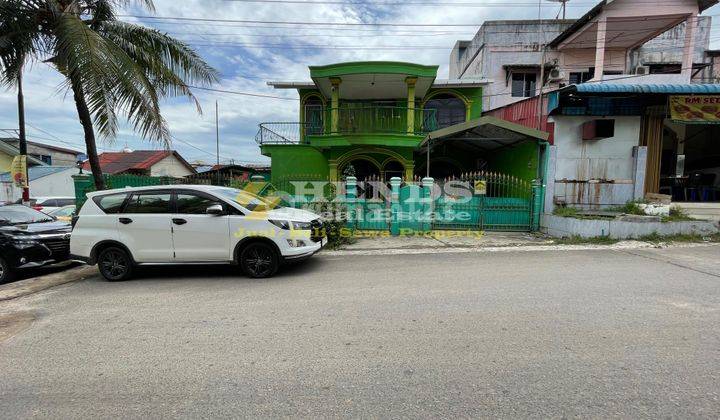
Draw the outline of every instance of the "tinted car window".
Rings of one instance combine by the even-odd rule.
[[[203,196],[190,193],[178,193],[176,199],[177,213],[184,214],[206,214],[206,209],[211,206],[217,204],[221,204],[219,200],[215,200],[208,197]]]
[[[57,207],[57,200],[55,199],[47,199],[45,200],[37,200],[39,201],[35,204],[37,205],[47,207]]]
[[[170,213],[170,207],[171,195],[168,191],[167,193],[134,193],[125,208],[124,213]]]
[[[123,203],[127,196],[126,192],[121,194],[114,194],[95,197],[94,201],[104,212],[108,214],[112,214],[119,213]]]
[[[22,205],[9,205],[0,207],[0,225],[15,224],[22,224],[53,221],[53,219],[46,214]]]
[[[59,207],[73,205],[75,204],[75,200],[73,199],[58,199],[57,202]]]

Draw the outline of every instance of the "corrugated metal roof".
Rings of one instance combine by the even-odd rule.
[[[33,181],[40,178],[71,169],[78,169],[73,167],[49,166],[36,166],[32,167],[28,167],[28,175],[29,181]],[[11,182],[12,180],[10,171],[4,173],[0,173],[0,182]]]
[[[582,84],[569,86],[563,90],[575,91],[579,93],[639,93],[662,94],[720,94],[720,84],[624,84],[602,83],[586,83]]]

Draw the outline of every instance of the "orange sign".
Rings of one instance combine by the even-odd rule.
[[[669,102],[671,117],[672,120],[680,122],[705,123],[720,123],[720,95],[696,95],[694,96],[670,96]]]

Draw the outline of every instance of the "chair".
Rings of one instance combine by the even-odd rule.
[[[703,173],[697,171],[693,171],[689,176],[688,183],[686,189],[686,197],[690,196],[688,201],[700,201],[700,193],[703,177]]]
[[[717,174],[713,173],[704,173],[701,180],[700,187],[700,197],[701,201],[713,201],[717,200],[717,193],[718,189],[714,185]]]

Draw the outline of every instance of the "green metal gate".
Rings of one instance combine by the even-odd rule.
[[[533,231],[533,207],[535,192],[532,183],[510,175],[490,172],[480,172],[463,176],[460,180],[456,180],[456,188],[464,185],[468,194],[454,196],[447,193],[448,180],[441,185],[443,193],[434,202],[434,211],[433,229],[467,229],[505,231]]]

